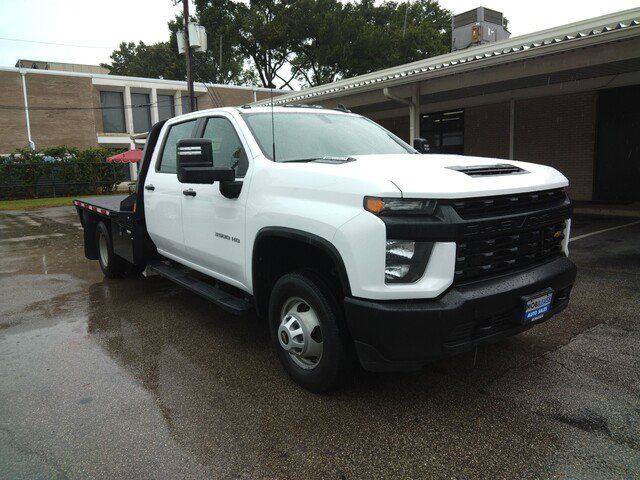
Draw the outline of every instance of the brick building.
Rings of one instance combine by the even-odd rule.
[[[0,67],[0,154],[8,154],[19,148],[31,146],[40,149],[53,146],[64,145],[83,148],[97,145],[120,147],[128,147],[132,145],[131,135],[148,131],[150,126],[157,121],[187,112],[188,99],[186,82],[180,81],[117,76],[90,72],[88,66],[19,60],[17,68]],[[204,109],[222,106],[242,105],[269,97],[269,89],[251,87],[195,83],[197,109]],[[35,68],[21,68],[25,65]]]
[[[447,54],[288,94],[278,98],[274,104],[319,104],[330,107],[343,104],[353,111],[372,118],[408,142],[420,137],[428,140],[432,151],[522,160],[551,165],[562,171],[571,180],[570,195],[577,200],[626,201],[640,199],[640,9],[636,8],[496,42],[479,41],[477,45]],[[484,26],[479,22],[472,22],[473,34],[482,33]],[[454,17],[454,41],[457,19],[470,17],[471,11]],[[490,12],[501,19],[501,13],[480,8],[477,12]]]

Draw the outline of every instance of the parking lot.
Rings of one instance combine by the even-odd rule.
[[[31,212],[0,212],[0,478],[289,478],[318,479],[429,478],[639,478],[640,470],[640,221],[630,218],[577,216],[569,250],[580,271],[569,308],[548,322],[509,340],[434,363],[417,374],[358,374],[352,383],[334,395],[317,396],[300,389],[287,379],[269,345],[266,327],[258,318],[231,318],[204,300],[159,277],[105,280],[96,262],[84,259],[81,230],[72,208],[63,207]]]

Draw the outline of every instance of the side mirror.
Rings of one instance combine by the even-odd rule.
[[[427,140],[423,138],[416,138],[413,142],[413,146],[418,152],[422,154],[429,153],[430,149],[429,145]]]
[[[214,167],[213,162],[212,141],[207,139],[185,139],[178,141],[176,149],[177,173],[179,183],[208,184],[212,184],[216,181],[222,182],[235,180],[235,172],[233,168],[229,167]]]

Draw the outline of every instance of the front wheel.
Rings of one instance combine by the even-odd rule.
[[[316,393],[326,392],[336,388],[344,378],[351,364],[348,352],[348,335],[340,328],[339,321],[341,311],[334,296],[322,278],[312,273],[288,273],[277,281],[271,293],[269,311],[270,327],[273,341],[280,361],[291,378],[302,387]]]

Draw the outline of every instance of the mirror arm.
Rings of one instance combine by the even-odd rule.
[[[219,187],[220,193],[225,197],[230,199],[234,199],[239,197],[243,184],[243,180],[235,180],[231,181],[221,181]]]

